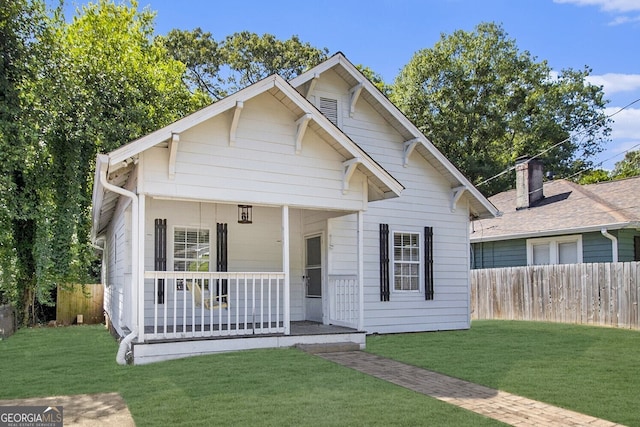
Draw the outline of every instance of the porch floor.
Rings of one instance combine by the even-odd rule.
[[[328,325],[312,321],[290,321],[290,336],[317,335],[349,334],[358,332],[356,329],[334,325]],[[182,338],[152,338],[145,340],[148,342],[167,342],[197,340],[212,340],[255,337],[284,336],[282,333],[262,333],[258,334],[245,334],[229,336],[196,337]],[[183,332],[183,326],[178,326],[177,333],[191,333],[193,330],[193,325],[186,325]],[[196,325],[195,332],[210,331],[210,325],[207,324],[203,325]],[[154,326],[145,326],[145,333],[150,334],[154,333]],[[255,328],[263,330],[269,328],[266,322],[261,329],[259,323]],[[166,333],[174,333],[173,326],[167,326]],[[222,330],[227,330],[227,324],[222,324]],[[246,329],[254,329],[252,324],[248,324]],[[218,330],[218,325],[214,325],[214,330]],[[158,328],[158,332],[163,331],[163,328]],[[231,329],[236,329],[233,323]],[[278,326],[282,328],[282,323]],[[272,322],[272,327],[275,327]]]
[[[133,364],[144,364],[199,355],[254,349],[279,348],[291,347],[303,345],[338,345],[348,343],[364,350],[366,343],[366,332],[346,327],[324,324],[308,321],[290,322],[290,335],[286,335],[280,332],[223,336],[191,337],[179,337],[147,339],[142,343],[132,342]],[[195,331],[199,331],[198,325]],[[178,333],[181,333],[181,326]],[[148,332],[153,332],[150,328]]]

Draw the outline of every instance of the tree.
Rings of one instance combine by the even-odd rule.
[[[166,49],[153,40],[153,14],[147,11],[137,12],[137,3],[116,5],[110,0],[101,0],[83,7],[71,23],[66,23],[58,9],[38,20],[41,30],[36,34],[23,30],[16,39],[16,53],[32,42],[38,51],[11,56],[14,65],[25,59],[30,68],[14,85],[24,106],[9,117],[16,123],[24,123],[22,133],[30,138],[18,146],[20,128],[2,137],[0,151],[13,159],[13,181],[5,185],[17,196],[1,203],[9,215],[3,215],[13,221],[13,232],[4,251],[14,255],[9,266],[2,265],[1,285],[22,310],[23,323],[35,322],[34,303],[51,304],[50,295],[55,285],[78,282],[86,283],[95,257],[89,241],[91,199],[94,162],[97,151],[109,151],[169,123],[201,106],[201,97],[194,97],[182,82],[185,65],[171,58]],[[34,13],[22,12],[25,23],[33,18]],[[16,271],[11,277],[6,272]]]
[[[484,23],[477,26],[474,32],[457,31],[449,36],[443,35],[433,48],[418,51],[395,80],[392,97],[396,104],[455,165],[476,185],[511,167],[519,156],[544,154],[540,157],[557,176],[566,176],[591,164],[591,158],[600,151],[602,143],[610,135],[609,119],[604,115],[603,89],[584,82],[591,70],[562,70],[556,79],[546,61],[536,62],[529,52],[518,50],[515,41],[509,38],[501,26],[491,23]],[[479,188],[486,194],[493,194],[511,187],[513,180],[507,173]]]
[[[43,179],[44,155],[38,148],[34,127],[27,114],[31,109],[31,98],[24,90],[25,85],[37,77],[33,59],[38,56],[39,50],[35,40],[44,33],[43,25],[45,18],[42,4],[25,0],[0,0],[0,303],[16,302],[19,310],[30,316],[33,312],[33,302],[36,292],[36,273],[39,253],[35,250],[36,244],[42,237],[36,226],[38,216],[45,204],[41,199]]]
[[[370,67],[360,64],[356,66],[359,71],[363,73],[365,77],[370,80],[379,91],[387,97],[390,97],[392,91],[392,87],[385,83],[381,75],[373,71]]]
[[[638,176],[640,175],[640,149],[635,151],[630,151],[626,153],[624,159],[616,163],[614,169],[612,173],[614,179],[619,179],[631,177]]]
[[[157,36],[156,41],[167,49],[173,58],[185,64],[187,68],[184,78],[186,84],[193,92],[200,91],[208,95],[214,100],[219,100],[228,95],[225,87],[225,82],[219,75],[220,69],[225,59],[221,48],[209,32],[204,32],[199,27],[192,31],[173,29],[165,36]]]
[[[174,58],[186,64],[188,71],[185,82],[193,90],[199,90],[208,94],[215,101],[273,74],[278,74],[286,79],[290,79],[325,60],[327,55],[327,49],[318,49],[302,41],[295,35],[286,40],[280,40],[270,34],[259,35],[246,31],[236,33],[226,37],[222,42],[216,42],[210,33],[197,29],[192,31],[172,30],[165,36],[157,36],[158,42],[166,48]]]
[[[578,183],[582,185],[603,182],[612,180],[612,176],[608,171],[601,169],[596,169],[587,171],[579,175]]]

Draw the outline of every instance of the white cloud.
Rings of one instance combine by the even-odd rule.
[[[638,16],[632,17],[619,15],[610,22],[609,21],[609,25],[613,26],[626,24],[631,23],[640,22],[640,15]]]
[[[580,6],[599,6],[601,10],[609,12],[615,12],[622,13],[640,10],[640,0],[553,0],[557,3],[563,3],[574,4]]]
[[[640,89],[640,74],[629,74],[608,73],[601,75],[592,75],[587,77],[586,80],[591,84],[598,86],[602,86],[605,93],[608,96],[614,93],[635,91]]]
[[[611,136],[613,140],[631,139],[640,140],[640,108],[628,108],[622,111],[618,111],[623,107],[607,107],[605,110],[605,114],[610,115],[615,114],[611,119],[615,121],[612,127],[612,134]]]

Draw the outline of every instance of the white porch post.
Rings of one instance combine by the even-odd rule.
[[[137,266],[138,270],[137,281],[136,286],[138,290],[137,293],[137,308],[138,342],[144,342],[145,329],[144,320],[144,301],[145,297],[144,286],[145,279],[144,278],[145,265],[144,261],[145,243],[145,196],[144,194],[138,194],[138,218],[136,219],[138,222],[138,235],[133,237],[138,241],[137,253],[133,256],[137,256],[138,262]]]
[[[359,313],[357,329],[360,331],[364,331],[364,211],[357,211],[357,252],[358,274],[358,291]]]
[[[284,275],[283,286],[283,302],[284,306],[283,317],[284,335],[290,335],[290,253],[289,230],[289,207],[285,204],[282,209],[282,241],[283,271]]]

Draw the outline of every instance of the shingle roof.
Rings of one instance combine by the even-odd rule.
[[[516,210],[516,190],[510,190],[488,198],[502,213],[501,217],[473,221],[470,238],[472,242],[503,240],[536,236],[545,236],[565,234],[573,232],[598,231],[604,227],[610,229],[631,228],[640,228],[640,176],[628,179],[585,185],[580,185],[563,179],[546,182],[543,187],[544,198],[529,208]]]

